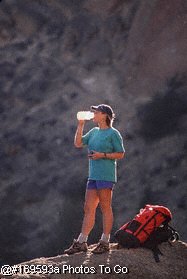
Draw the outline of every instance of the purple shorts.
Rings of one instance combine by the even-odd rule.
[[[88,179],[87,184],[87,189],[98,189],[96,190],[103,189],[113,189],[114,185],[115,185],[114,182],[110,181],[96,180],[92,180]]]

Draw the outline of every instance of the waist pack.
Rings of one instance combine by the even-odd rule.
[[[172,220],[172,215],[169,209],[163,206],[157,205],[147,205],[142,209],[140,209],[140,212],[135,216],[133,220],[129,222],[124,224],[118,231],[116,231],[114,235],[118,242],[122,247],[128,248],[145,247],[150,249],[153,251],[155,259],[157,262],[159,261],[158,254],[162,254],[158,248],[158,245],[163,242],[168,241],[174,242],[174,241],[179,239],[179,235],[168,223]]]

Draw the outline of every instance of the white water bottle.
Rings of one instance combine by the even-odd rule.
[[[94,113],[90,111],[79,111],[77,114],[77,119],[80,120],[89,120],[93,119],[94,115]]]

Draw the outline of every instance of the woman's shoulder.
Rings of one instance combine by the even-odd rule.
[[[97,131],[95,130],[99,130],[99,127],[93,127],[91,130],[91,131],[93,130]]]
[[[99,128],[97,127],[93,127],[92,130],[91,128],[89,132],[92,133],[93,133],[99,130]]]
[[[117,128],[111,127],[111,133],[118,134],[120,134],[119,130],[115,129]]]

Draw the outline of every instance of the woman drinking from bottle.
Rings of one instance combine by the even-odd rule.
[[[91,110],[94,114],[93,122],[99,126],[94,128],[84,135],[83,136],[83,131],[85,123],[85,120],[79,120],[77,129],[76,131],[74,143],[77,148],[81,148],[87,146],[88,150],[89,166],[89,174],[86,188],[84,208],[84,215],[81,232],[76,240],[75,238],[72,245],[67,249],[64,252],[68,254],[73,254],[82,251],[87,251],[87,239],[95,223],[95,215],[97,206],[99,205],[102,213],[103,227],[103,232],[97,246],[92,251],[93,253],[98,254],[109,251],[109,247],[110,235],[113,223],[112,200],[113,187],[117,181],[117,160],[124,158],[125,150],[123,144],[123,140],[119,131],[112,126],[114,117],[114,113],[111,107],[105,104],[103,104],[96,106],[91,106]]]

